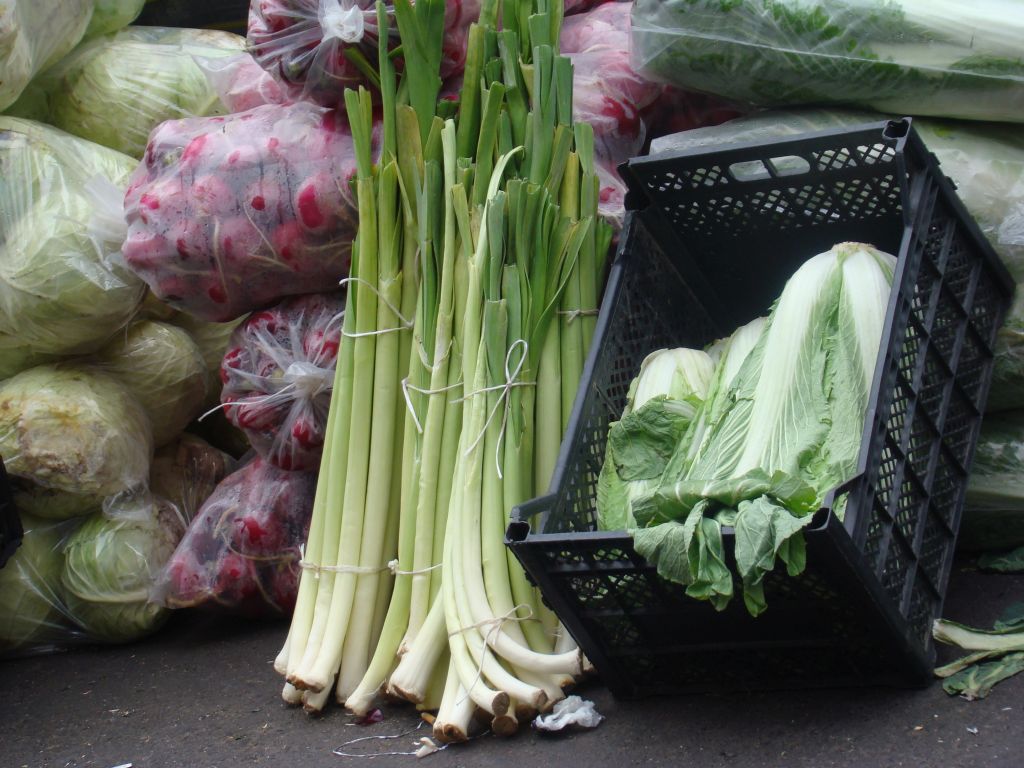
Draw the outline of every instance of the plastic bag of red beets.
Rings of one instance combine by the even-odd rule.
[[[307,100],[333,108],[342,104],[344,89],[369,84],[365,69],[376,70],[380,31],[375,0],[254,0],[250,6],[247,40],[249,49],[259,64],[281,83],[292,98]],[[441,74],[445,78],[460,71],[465,66],[467,27],[479,17],[480,0],[447,0]],[[398,30],[391,1],[384,4],[389,15],[389,48],[398,44]]]
[[[256,457],[241,469],[225,478],[202,506],[157,581],[156,599],[171,608],[197,607],[247,616],[290,615],[296,599],[300,569],[300,549],[307,537],[316,486],[316,472],[285,472]]]
[[[356,170],[351,134],[341,113],[298,102],[290,105],[267,105],[224,117],[193,118],[162,123],[151,135],[144,159],[134,173],[125,197],[125,215],[130,229],[122,251],[129,266],[147,282],[154,294],[164,302],[204,320],[224,322],[266,306],[286,296],[321,291],[346,275],[357,224],[356,203],[350,182]]]
[[[273,308],[253,314],[233,332],[221,369],[222,390],[221,399],[227,419],[245,432],[255,450],[270,463],[284,470],[312,470],[318,468],[323,447],[344,311],[343,293],[315,294],[288,299]]]

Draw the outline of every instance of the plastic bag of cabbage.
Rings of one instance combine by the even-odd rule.
[[[156,454],[149,478],[150,490],[124,491],[106,498],[80,500],[74,510],[76,495],[13,478],[15,494],[26,533],[21,546],[0,573],[0,656],[43,652],[80,643],[128,642],[159,628],[167,613],[154,601],[155,575],[164,567],[185,530],[185,526],[222,479],[234,468],[234,461],[194,436],[185,435]]]
[[[0,112],[16,100],[33,77],[62,58],[76,46],[87,30],[93,11],[93,0],[0,0],[0,74]]]
[[[61,356],[95,352],[134,315],[146,287],[121,261],[120,248],[126,234],[122,205],[123,188],[136,163],[127,156],[31,121],[0,115],[0,378],[5,378],[29,366]]]
[[[965,499],[964,511],[957,545],[967,550],[1006,550],[1024,545],[1024,411],[1009,411],[986,417],[980,432],[975,452]]]
[[[662,577],[687,586],[687,594],[723,609],[733,598],[733,575],[726,563],[721,526],[735,528],[735,559],[747,611],[756,616],[766,608],[763,579],[781,559],[790,575],[798,575],[806,565],[802,533],[827,493],[854,475],[896,259],[867,245],[845,242],[806,261],[789,280],[767,319],[754,321],[708,349],[665,351],[647,359],[629,393],[629,404],[621,420],[610,426],[605,464],[599,479],[597,501],[600,528],[629,530],[638,553],[655,565]]]
[[[910,114],[1012,122],[1024,122],[1024,59],[1021,55],[1021,40],[1024,33],[1024,5],[1015,0],[703,0],[637,0],[633,17],[633,53],[642,71],[680,86],[762,106],[813,104],[849,104]]]
[[[218,96],[193,56],[208,59],[241,53],[245,39],[224,31],[141,27],[131,27],[120,32],[83,43],[61,62],[38,77],[27,87],[19,100],[8,110],[9,114],[46,122],[78,136],[138,158],[142,157],[149,134],[157,125],[167,120],[224,113]]]
[[[23,515],[26,532],[22,545],[0,573],[0,650],[1,654],[39,652],[83,642],[126,642],[140,638],[158,628],[168,613],[150,599],[156,573],[171,555],[186,527],[173,506],[146,493],[115,496],[106,502],[103,509],[83,519],[61,524]]]

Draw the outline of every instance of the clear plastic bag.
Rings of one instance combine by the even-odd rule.
[[[316,472],[284,472],[257,457],[223,481],[201,509],[161,575],[156,594],[171,608],[198,607],[253,616],[289,614],[294,606],[300,570],[300,550],[307,537],[316,485]]]
[[[151,465],[149,487],[152,494],[173,504],[185,522],[190,522],[221,481],[236,468],[236,462],[228,455],[195,435],[184,433],[176,440],[156,452]]]
[[[257,62],[281,83],[291,98],[308,100],[331,108],[342,104],[344,89],[369,84],[364,69],[377,70],[379,29],[375,0],[254,0],[250,7],[248,34],[249,48]],[[462,71],[466,55],[466,31],[479,14],[479,0],[449,0],[446,4],[445,34],[441,70],[442,79]],[[397,27],[390,2],[385,2],[386,10],[391,14],[389,47],[398,44]]]
[[[84,37],[87,39],[115,32],[131,24],[140,14],[147,0],[93,0],[94,10]]]
[[[1024,411],[1009,411],[986,417],[979,435],[967,488],[963,517],[957,545],[969,550],[1004,550],[1024,545]]]
[[[167,120],[224,113],[218,94],[194,59],[198,56],[208,60],[239,53],[244,49],[245,38],[224,31],[145,27],[131,27],[113,35],[101,37],[82,44],[59,63],[35,79],[8,112],[12,114],[44,121],[73,134],[138,158],[142,157],[150,132],[159,124]]]
[[[0,383],[0,454],[10,475],[27,479],[41,486],[71,493],[102,497],[146,486],[153,452],[149,420],[142,408],[121,384],[109,376],[72,365],[34,367]]]
[[[998,333],[994,349],[994,364],[991,384],[986,409],[986,413],[1020,409],[1024,409],[1024,291],[1018,286],[1014,299],[1003,326]]]
[[[811,104],[850,104],[906,114],[1017,122],[1024,122],[1024,60],[1021,56],[1021,40],[1024,35],[1024,6],[1017,0],[798,0],[637,0],[633,16],[634,55],[639,69],[679,86],[763,106]]]
[[[131,158],[38,123],[0,115],[0,379],[57,356],[94,352],[134,316],[146,286],[122,263],[119,253],[126,232],[121,203],[122,188],[135,165]]]
[[[122,493],[107,499],[102,507],[86,517],[57,523],[21,513],[25,534],[20,547],[0,572],[0,656],[44,653],[84,643],[120,643],[136,640],[157,630],[169,613],[152,598],[155,579],[172,554],[186,527],[175,506],[146,492]]]
[[[244,53],[231,56],[212,58],[196,57],[197,62],[228,113],[241,112],[268,104],[285,104],[291,102],[278,82],[256,62],[250,54]]]
[[[156,630],[167,617],[167,611],[153,600],[152,591],[156,578],[173,553],[185,530],[185,523],[178,509],[171,504],[148,493],[124,493],[108,499],[103,510],[85,519],[63,542],[64,565],[61,575],[61,594],[67,616],[91,642],[127,642],[141,638]]]
[[[76,46],[86,32],[93,12],[93,0],[0,0],[0,74],[0,111],[4,110],[14,102],[34,76],[62,58]]]
[[[282,106],[269,105],[225,117],[196,118],[164,123],[153,132],[144,160],[133,176],[124,202],[129,231],[122,251],[129,265],[162,301],[202,319],[223,322],[266,306],[286,296],[321,291],[346,276],[357,223],[356,200],[349,182],[356,172],[352,138],[343,115],[305,103]]]
[[[154,446],[161,447],[180,435],[187,425],[199,414],[206,400],[208,382],[206,364],[197,345],[185,330],[166,323],[144,320],[131,324],[123,333],[119,333],[88,362],[90,366],[116,379],[130,392],[146,413],[151,424]]]
[[[311,295],[289,299],[272,309],[252,314],[234,333],[222,364],[223,387],[221,397],[228,420],[243,430],[258,453],[273,465],[285,470],[313,470],[319,466],[324,441],[344,311],[343,295],[339,292],[334,294]]]
[[[61,594],[61,578],[64,560],[60,544],[68,526],[41,519],[22,513],[21,518],[24,534],[21,544],[0,572],[0,656],[35,652],[68,640],[76,633],[67,618]]]

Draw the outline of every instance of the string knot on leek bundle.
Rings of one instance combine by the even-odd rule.
[[[843,243],[809,259],[791,277],[767,318],[758,318],[704,352],[692,350],[661,351],[647,358],[632,386],[622,419],[611,426],[598,491],[599,525],[605,529],[626,529],[633,535],[635,547],[667,579],[686,586],[687,594],[724,610],[734,595],[734,577],[726,564],[722,527],[734,528],[736,568],[747,610],[755,617],[765,610],[764,578],[781,558],[790,576],[800,575],[807,561],[802,533],[829,491],[854,477],[896,259],[866,244]]]

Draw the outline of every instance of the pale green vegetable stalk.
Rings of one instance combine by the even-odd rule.
[[[632,496],[614,484],[609,466],[604,471],[602,524],[631,529],[638,552],[656,565],[662,576],[687,586],[687,593],[723,609],[733,595],[733,577],[725,563],[721,526],[735,527],[737,572],[742,579],[745,605],[754,616],[765,610],[763,579],[779,557],[793,576],[803,571],[805,560],[802,531],[829,491],[854,475],[889,295],[895,259],[863,244],[843,243],[808,260],[790,279],[753,346],[753,325],[741,330],[725,345],[711,347],[719,361],[707,396],[665,465],[660,444],[666,424],[678,434],[678,418],[637,424],[638,435],[617,445],[609,435],[610,458],[618,470],[657,485]]]

